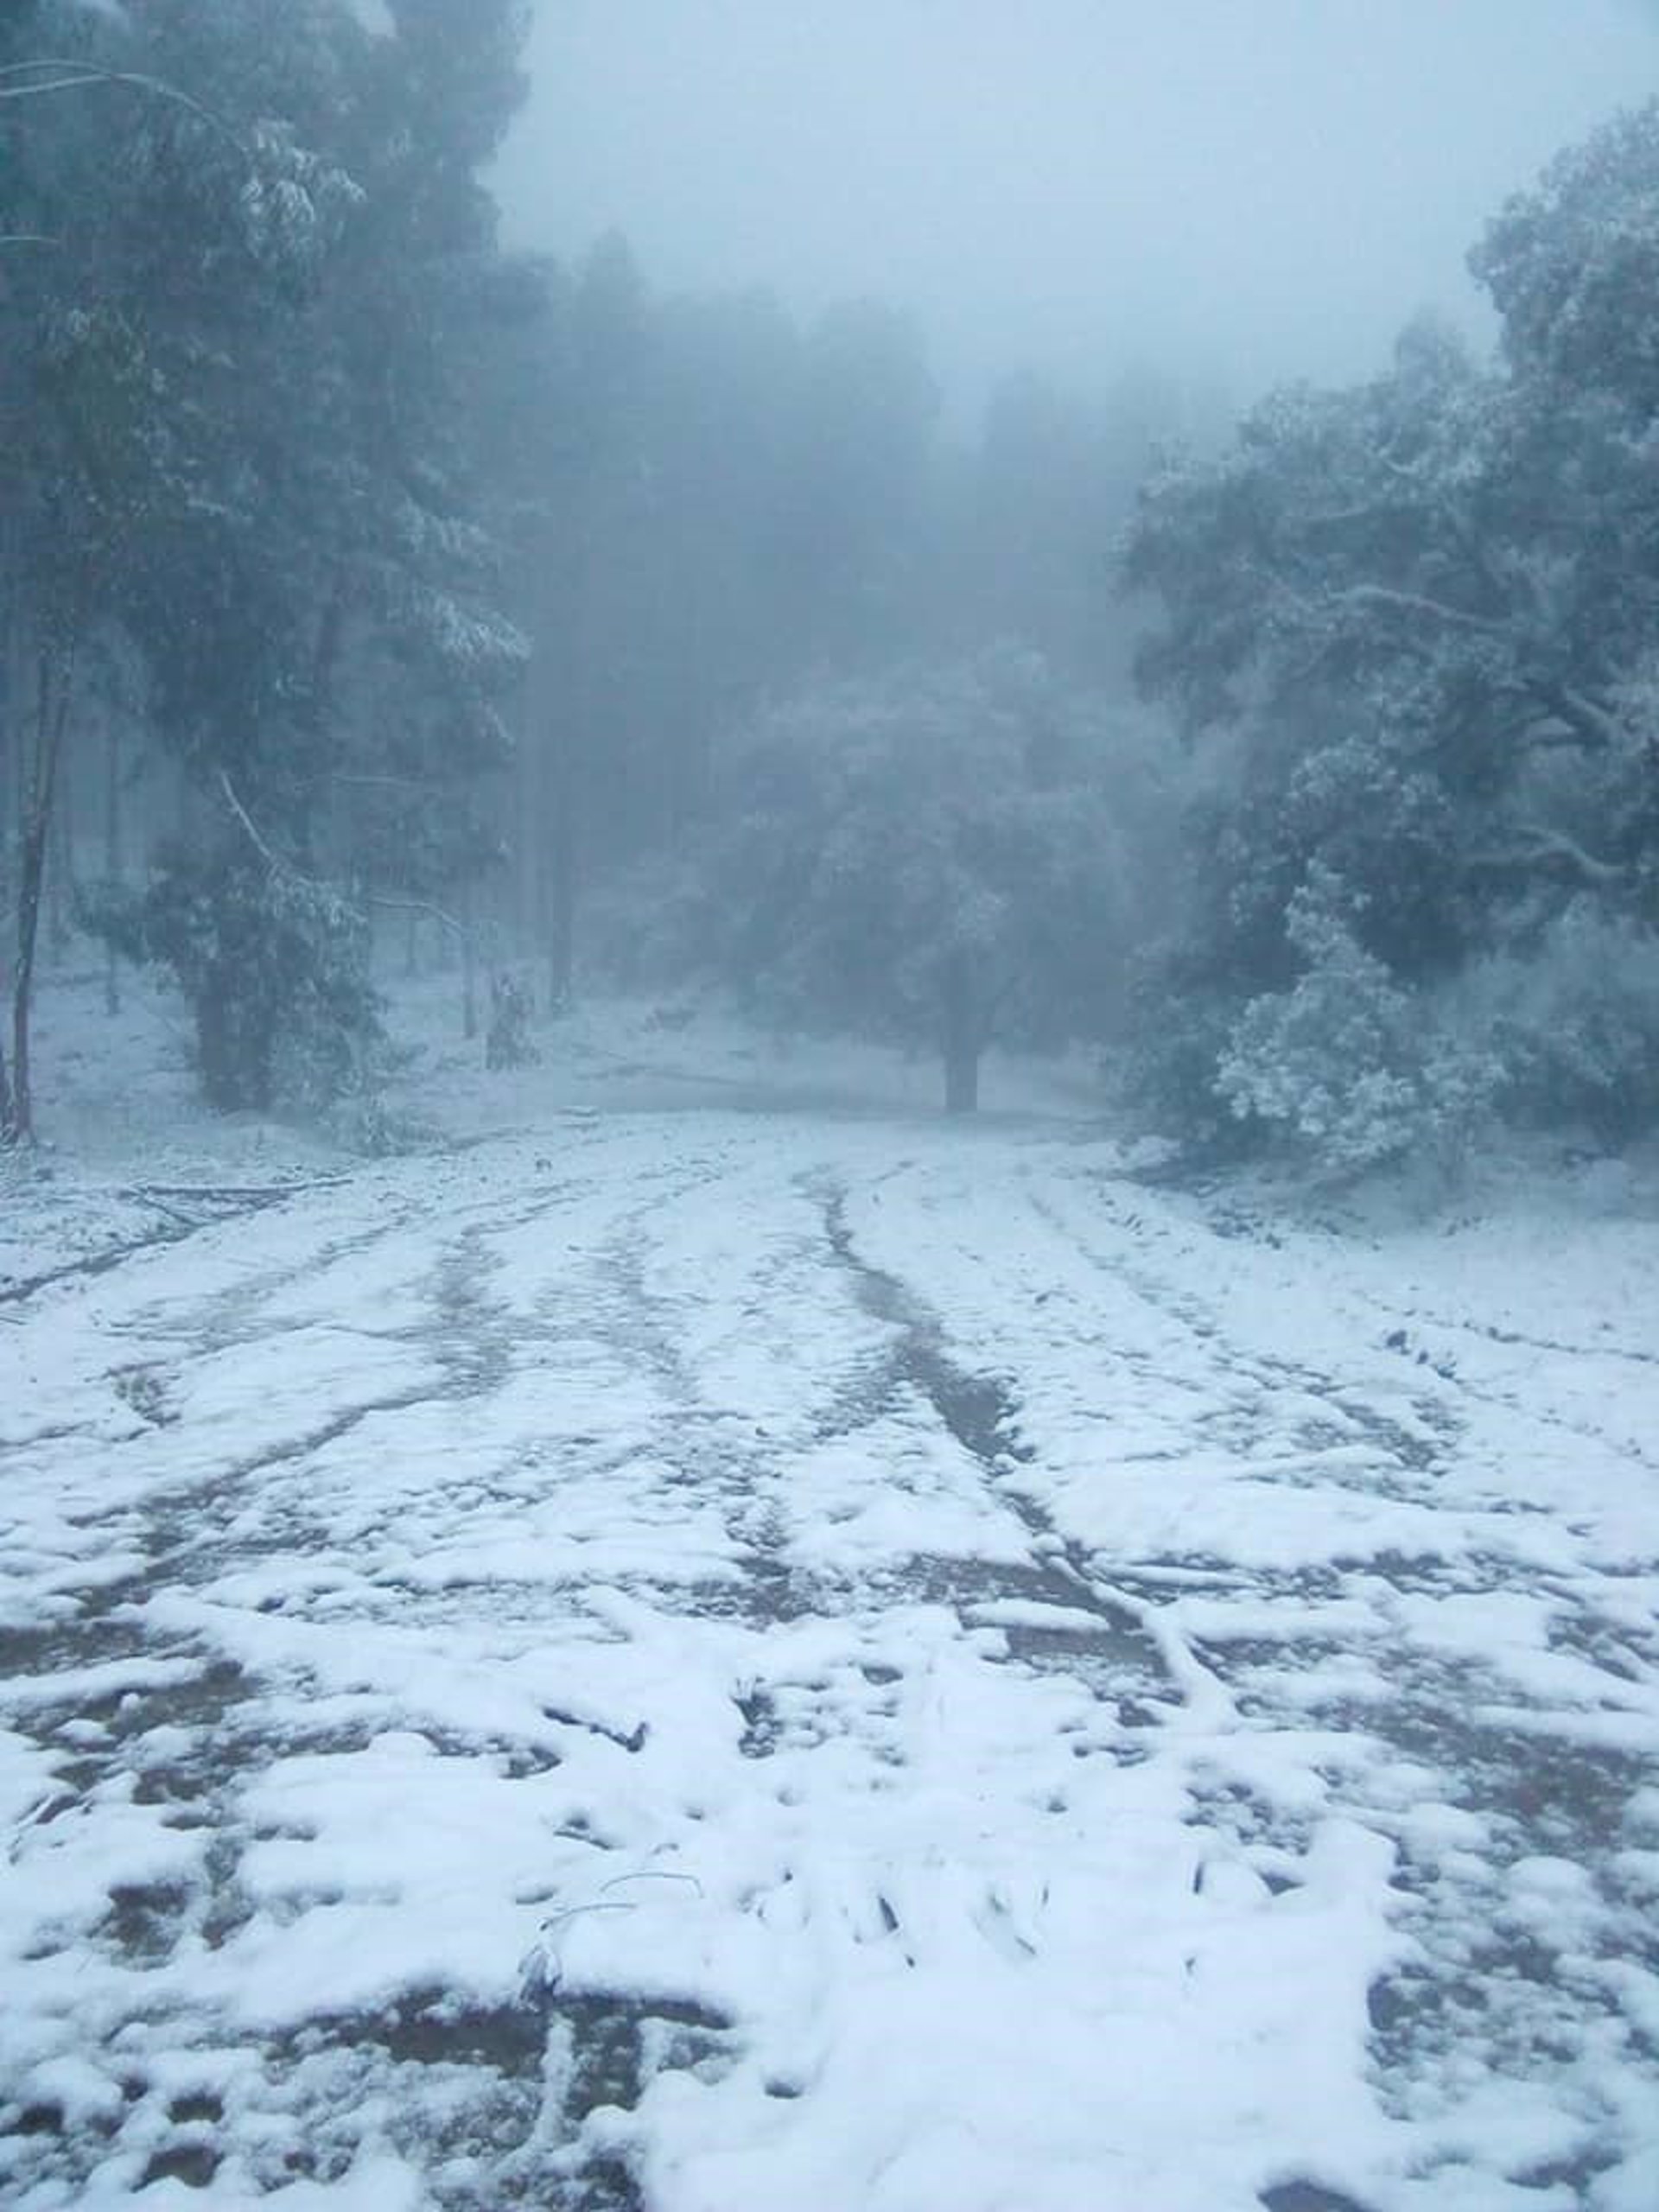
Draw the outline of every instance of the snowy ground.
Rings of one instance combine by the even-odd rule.
[[[68,1082],[65,1153],[0,1191],[0,2202],[29,2209],[272,2202],[294,2212],[537,2205],[714,2212],[1654,2212],[1659,2195],[1659,1260],[1651,1192],[1614,1181],[1365,1235],[1144,1186],[1059,1084],[970,1128],[931,1116],[928,1071],[777,1056],[737,1034],[615,1014],[568,1028],[550,1065],[508,1091],[429,1053],[419,1084],[469,1144],[355,1167],[267,1128],[180,1125],[170,1158],[135,1152],[183,1078],[156,1058],[154,1090]],[[116,1064],[146,1065],[137,1014]]]

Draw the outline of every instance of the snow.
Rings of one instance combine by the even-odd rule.
[[[135,999],[103,1051],[86,988],[47,1002],[41,1085],[64,1098],[60,1147],[0,1190],[0,2198],[33,2212],[142,2201],[334,2212],[527,2201],[679,2212],[1224,2212],[1261,2205],[1387,2212],[1647,2212],[1659,2198],[1659,1638],[1656,1208],[1638,1162],[1621,1207],[1494,1177],[1459,1214],[1325,1213],[1255,1191],[1153,1188],[1067,1071],[992,1069],[979,1126],[936,1118],[929,1069],[752,1038],[729,1020],[604,1005],[543,1033],[544,1065],[493,1083],[425,1016],[407,1088],[460,1141],[368,1164],[269,1123],[213,1124],[188,1107],[165,1009]],[[290,1189],[257,1210],[180,1196],[207,1185]]]

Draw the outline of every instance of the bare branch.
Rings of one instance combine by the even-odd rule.
[[[1629,876],[1627,868],[1588,853],[1567,834],[1534,824],[1522,824],[1519,832],[1524,842],[1506,851],[1471,855],[1469,867],[1484,871],[1526,872],[1551,862],[1560,863],[1584,882],[1603,887],[1624,883]]]
[[[340,771],[334,773],[329,779],[335,785],[355,788],[393,790],[428,796],[445,788],[437,778],[419,779],[387,773],[376,773]]]
[[[242,804],[226,769],[219,769],[218,779],[224,797],[238,824],[276,877],[339,899],[340,904],[353,908],[361,920],[361,909],[320,878],[306,874],[272,849]],[[371,907],[427,913],[464,940],[470,934],[464,926],[438,907],[423,901],[390,899],[369,894],[365,902]]]
[[[467,940],[476,934],[474,928],[429,901],[371,893],[368,899],[370,906],[384,912],[410,913],[427,917],[437,922],[460,940]]]
[[[1503,582],[1495,570],[1476,529],[1442,487],[1426,480],[1420,467],[1403,463],[1385,454],[1378,456],[1383,469],[1398,480],[1411,486],[1419,497],[1427,500],[1447,526],[1465,557],[1487,589],[1501,601],[1508,596]]]
[[[1403,614],[1415,615],[1453,626],[1470,629],[1486,635],[1506,637],[1511,634],[1511,625],[1499,619],[1478,615],[1422,595],[1377,585],[1357,585],[1332,595],[1331,604],[1340,605],[1376,606]]]
[[[1579,741],[1594,749],[1606,749],[1619,741],[1624,734],[1616,715],[1569,684],[1538,683],[1531,687],[1535,694],[1576,736]]]
[[[49,79],[37,78],[18,85],[0,82],[0,99],[8,101],[43,95],[101,81],[99,73],[70,63],[22,63],[0,69],[0,79],[9,79],[38,68],[53,67],[73,70],[74,73]]]
[[[1366,500],[1344,507],[1306,512],[1298,518],[1301,527],[1308,529],[1337,529],[1358,522],[1372,522],[1381,518],[1395,516],[1402,511],[1400,501]]]
[[[1566,751],[1583,751],[1586,741],[1582,732],[1567,726],[1557,721],[1531,725],[1510,734],[1516,743],[1535,752]]]
[[[133,89],[183,108],[230,143],[250,167],[250,153],[235,130],[224,118],[171,84],[143,73],[111,70],[83,61],[57,58],[42,58],[0,67],[0,102],[14,101],[97,85],[114,85]]]
[[[222,792],[235,817],[257,852],[272,869],[302,882],[315,883],[315,879],[307,877],[272,850],[240,802],[226,771],[221,768],[218,776]],[[432,902],[422,899],[368,893],[366,902],[369,906],[382,911],[416,914],[434,919],[459,940],[470,942],[477,931]]]
[[[219,772],[219,781],[224,796],[234,817],[260,855],[273,870],[293,873],[269,846],[239,800],[226,770],[221,767]]]

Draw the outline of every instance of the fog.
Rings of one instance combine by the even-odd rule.
[[[659,2212],[1496,2212],[1659,2210],[1659,0],[0,0],[0,2206],[639,2207]]]
[[[533,88],[496,179],[511,241],[573,255],[607,228],[626,233],[652,284],[669,289],[769,286],[801,313],[842,296],[874,293],[914,309],[957,409],[1013,366],[1036,365],[1084,388],[1133,365],[1193,378],[1236,400],[1286,377],[1349,378],[1380,361],[1400,324],[1426,305],[1485,332],[1463,256],[1489,216],[1561,145],[1659,82],[1659,25],[1636,0],[542,0],[529,54]]]
[[[203,1096],[234,1112],[346,1097],[374,1039],[374,962],[460,950],[468,1037],[487,969],[496,1070],[528,1050],[524,1024],[593,988],[728,991],[774,1024],[938,1052],[948,1103],[968,1111],[990,1044],[1098,1048],[1152,1134],[1297,1152],[1329,1173],[1466,1146],[1484,1117],[1611,1136],[1659,1129],[1653,442],[1659,416],[1659,5],[1647,0],[130,0],[41,13],[69,44],[44,59],[29,10],[0,9],[0,409],[7,425],[0,559],[0,916],[13,1002],[0,1135],[31,1129],[29,1022],[42,926],[64,946],[83,906],[111,956],[170,967],[192,1007]],[[1298,384],[1234,439],[1233,415],[1268,386]]]

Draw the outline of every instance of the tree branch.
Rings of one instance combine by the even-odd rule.
[[[239,800],[226,770],[220,767],[218,779],[223,794],[234,817],[259,855],[274,871],[280,873],[296,873],[275,853],[266,842]]]
[[[1530,687],[1540,700],[1573,732],[1580,742],[1595,750],[1609,749],[1624,734],[1617,716],[1573,687],[1564,683],[1537,683]]]
[[[1583,751],[1586,742],[1583,733],[1556,721],[1535,724],[1508,734],[1518,744],[1530,750],[1539,752],[1562,751]]]
[[[1477,531],[1451,498],[1439,486],[1426,483],[1420,470],[1384,454],[1379,456],[1382,467],[1392,475],[1412,486],[1414,491],[1438,512],[1456,541],[1464,556],[1488,590],[1501,602],[1508,596],[1503,582],[1493,568]]]
[[[1353,523],[1374,521],[1380,518],[1396,515],[1402,512],[1401,501],[1366,500],[1345,507],[1305,512],[1297,518],[1300,528],[1313,530],[1338,529]]]
[[[218,778],[225,798],[237,821],[256,849],[273,871],[320,888],[324,887],[276,855],[267,842],[238,798],[226,771],[221,768]],[[434,919],[459,939],[466,942],[477,935],[476,931],[429,900],[367,893],[366,905],[379,911],[416,913]]]
[[[13,101],[93,85],[111,84],[137,90],[183,108],[232,145],[246,164],[251,165],[248,149],[227,120],[172,85],[143,73],[111,70],[90,63],[58,58],[41,58],[0,67],[0,102]]]
[[[1530,870],[1549,861],[1560,862],[1586,883],[1604,887],[1624,883],[1628,878],[1627,868],[1587,853],[1576,841],[1562,831],[1548,830],[1540,825],[1522,824],[1519,834],[1527,842],[1508,851],[1471,855],[1468,866],[1484,871],[1512,872]]]
[[[353,788],[395,790],[424,796],[442,791],[445,786],[436,777],[423,779],[385,773],[340,771],[333,773],[329,779],[334,785]]]
[[[1511,634],[1510,624],[1499,619],[1478,615],[1425,596],[1378,585],[1357,585],[1331,595],[1331,603],[1339,605],[1376,606],[1404,614],[1416,615],[1453,626],[1470,629],[1486,635],[1504,637]]]
[[[381,911],[416,914],[434,919],[459,939],[464,940],[476,934],[474,928],[430,901],[372,893],[368,897],[368,905]]]

